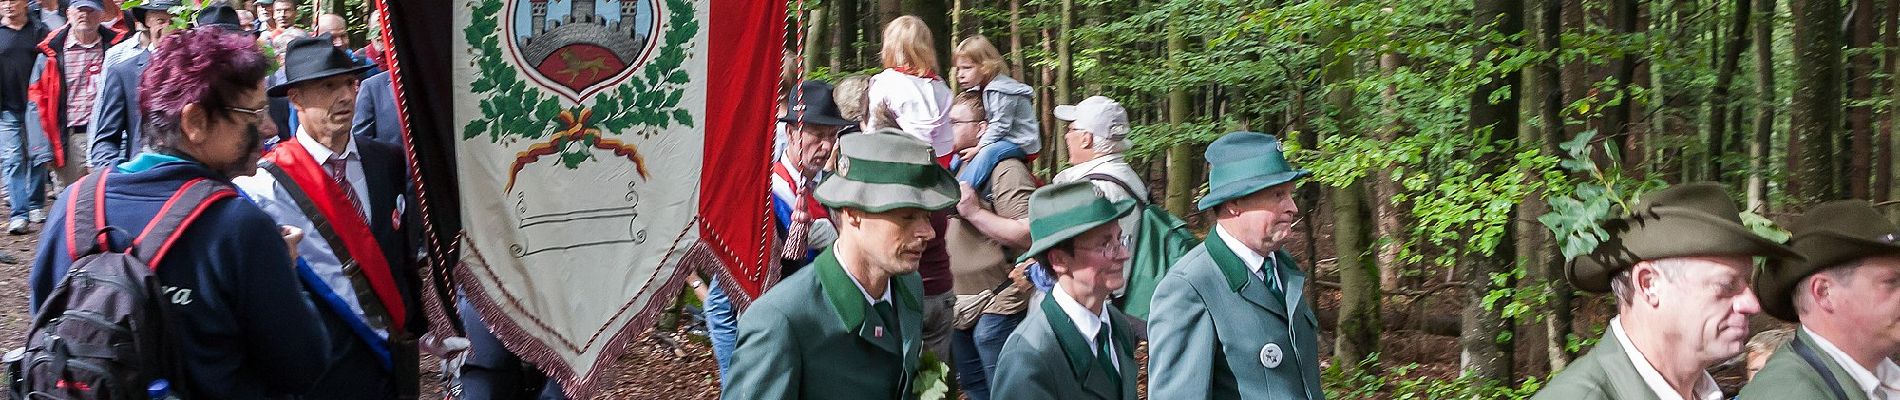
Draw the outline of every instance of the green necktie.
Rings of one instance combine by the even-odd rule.
[[[1097,365],[1102,371],[1106,373],[1112,383],[1118,392],[1122,384],[1122,380],[1113,362],[1114,355],[1111,350],[1112,332],[1109,324],[1104,322],[1101,327],[1096,336],[1097,348],[1095,361]]]

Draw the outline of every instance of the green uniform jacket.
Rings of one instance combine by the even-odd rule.
[[[1821,375],[1793,350],[1793,341],[1778,347],[1755,376],[1742,390],[1738,398],[1743,400],[1758,399],[1770,400],[1793,399],[1832,399],[1833,395],[1828,385]],[[1799,332],[1795,340],[1804,341],[1831,373],[1850,400],[1867,400],[1866,395],[1843,367],[1823,351],[1815,347],[1813,338],[1804,330]]]
[[[1285,281],[1285,297],[1274,299],[1265,282],[1255,276],[1216,234],[1210,234],[1203,244],[1192,249],[1178,261],[1156,287],[1150,309],[1150,398],[1158,399],[1319,399],[1324,397],[1320,383],[1316,319],[1302,292],[1306,277],[1297,269],[1290,254],[1276,251],[1276,263],[1270,265]],[[1266,367],[1268,357],[1279,363],[1272,368]]]
[[[1026,320],[1009,338],[1001,351],[991,389],[992,396],[1000,400],[1023,399],[1064,399],[1135,400],[1140,369],[1132,355],[1134,344],[1127,324],[1128,316],[1112,306],[1107,306],[1120,379],[1119,388],[1096,363],[1093,349],[1068,316],[1059,307],[1052,296],[1045,295],[1039,307],[1032,307]]]
[[[918,372],[922,333],[921,278],[915,272],[891,278],[891,291],[899,321],[897,332],[882,329],[884,335],[898,334],[902,342],[876,339],[882,319],[840,265],[829,248],[806,267],[783,280],[754,302],[739,320],[737,345],[728,376],[723,380],[722,399],[889,399],[913,398],[910,382]]]
[[[1655,400],[1660,398],[1647,385],[1614,335],[1608,329],[1593,349],[1570,364],[1531,399],[1538,400],[1605,399],[1630,400]]]

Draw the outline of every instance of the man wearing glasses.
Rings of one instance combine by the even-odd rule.
[[[309,232],[297,250],[302,256],[296,270],[323,311],[324,328],[334,340],[328,352],[335,361],[308,394],[313,396],[337,398],[386,398],[413,397],[418,389],[415,338],[425,327],[418,303],[413,251],[404,227],[407,175],[402,151],[392,145],[372,140],[354,140],[350,134],[359,76],[366,67],[352,61],[344,50],[335,47],[326,35],[290,41],[284,59],[284,82],[270,88],[268,95],[286,98],[301,118],[294,138],[278,145],[261,161],[257,175],[236,180],[237,184],[279,223]],[[263,113],[247,109],[260,120]]]
[[[1130,257],[1116,220],[1134,210],[1134,201],[1110,202],[1087,183],[1071,182],[1048,186],[1034,191],[1029,206],[1033,243],[1019,261],[1036,258],[1057,283],[1030,309],[1028,319],[1011,335],[1002,350],[990,394],[996,398],[1135,400],[1139,368],[1133,356],[1134,340],[1129,317],[1110,304],[1109,296],[1127,283],[1121,269]]]
[[[1212,213],[1217,224],[1204,243],[1192,249],[1175,264],[1156,287],[1151,305],[1150,392],[1153,399],[1322,399],[1317,338],[1317,320],[1303,293],[1305,279],[1290,254],[1282,250],[1299,211],[1293,200],[1294,184],[1311,172],[1290,167],[1277,138],[1253,132],[1234,132],[1225,135],[1208,146],[1205,157],[1209,163],[1210,193],[1198,203],[1198,209]]]

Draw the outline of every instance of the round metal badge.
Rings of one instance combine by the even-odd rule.
[[[1281,347],[1274,343],[1268,343],[1262,349],[1259,356],[1261,364],[1267,368],[1276,368],[1283,362],[1283,353]]]

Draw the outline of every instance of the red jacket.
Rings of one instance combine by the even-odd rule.
[[[63,75],[64,45],[70,32],[70,24],[55,29],[40,43],[39,48],[42,53],[39,59],[40,70],[35,81],[28,85],[28,99],[30,108],[37,107],[38,128],[48,137],[53,155],[53,164],[57,167],[66,165],[63,134],[67,121],[66,110],[67,96]],[[101,47],[106,50],[125,39],[129,34],[125,31],[103,25],[98,29],[102,38]],[[31,128],[34,124],[26,124]]]

